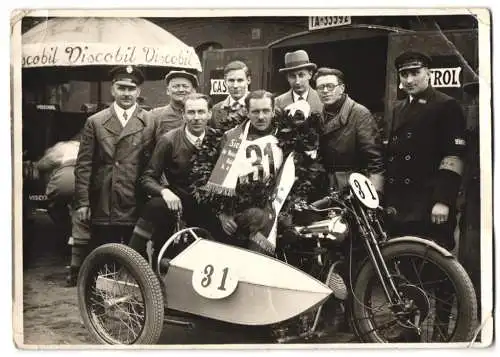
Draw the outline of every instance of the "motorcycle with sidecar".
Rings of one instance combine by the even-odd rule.
[[[472,282],[464,269],[452,254],[432,241],[419,237],[388,237],[384,227],[385,212],[379,205],[379,198],[371,182],[363,174],[351,173],[346,190],[330,192],[327,197],[312,204],[304,203],[295,205],[293,224],[278,229],[275,257],[219,242],[203,229],[195,227],[181,229],[168,238],[156,255],[146,259],[124,244],[105,244],[93,250],[85,260],[78,276],[78,302],[83,322],[95,341],[104,344],[156,344],[165,323],[178,323],[181,319],[195,325],[199,321],[218,323],[217,328],[240,326],[259,327],[268,334],[270,342],[313,341],[321,342],[321,337],[331,331],[340,313],[359,341],[380,343],[403,342],[470,342],[476,326],[477,301]]]

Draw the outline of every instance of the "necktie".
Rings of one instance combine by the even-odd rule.
[[[238,111],[240,109],[240,105],[239,102],[236,101],[235,103],[234,101],[231,107],[232,111]]]
[[[123,114],[123,118],[126,122],[128,118],[127,112],[125,110]]]
[[[201,146],[201,138],[198,137],[195,142],[195,146],[198,148],[202,147]]]
[[[303,100],[305,99],[301,96],[299,96],[298,100]]]

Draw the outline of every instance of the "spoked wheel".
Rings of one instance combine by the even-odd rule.
[[[110,344],[153,344],[157,342],[162,331],[164,314],[163,296],[159,281],[146,260],[134,250],[122,244],[105,244],[95,249],[85,260],[80,271],[78,279],[78,299],[80,312],[84,323],[94,340],[99,343]]]
[[[389,302],[370,261],[361,268],[354,285],[352,309],[353,325],[363,341],[380,343],[389,342],[463,342],[472,339],[476,321],[477,302],[472,282],[461,265],[451,257],[445,257],[435,250],[421,244],[404,242],[388,246],[382,250],[383,256],[404,304],[392,306]]]

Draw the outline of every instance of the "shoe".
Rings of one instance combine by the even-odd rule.
[[[76,287],[77,283],[78,276],[79,272],[79,267],[70,266],[68,269],[68,274],[66,278],[66,281],[65,286],[68,287]]]

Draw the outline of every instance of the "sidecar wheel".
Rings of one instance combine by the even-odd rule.
[[[467,342],[472,339],[476,325],[477,301],[472,283],[463,267],[453,257],[445,257],[434,249],[429,249],[424,245],[405,242],[387,246],[382,251],[383,256],[398,291],[404,300],[412,309],[412,313],[403,318],[390,308],[382,286],[369,260],[364,264],[355,280],[352,301],[352,322],[359,337],[365,342],[383,343],[388,342]],[[420,328],[420,334],[413,328],[417,323]]]
[[[155,344],[158,340],[163,329],[164,309],[163,295],[159,280],[145,259],[133,249],[125,245],[113,243],[102,245],[91,252],[82,265],[78,278],[77,287],[79,309],[84,323],[94,341],[103,344]]]

